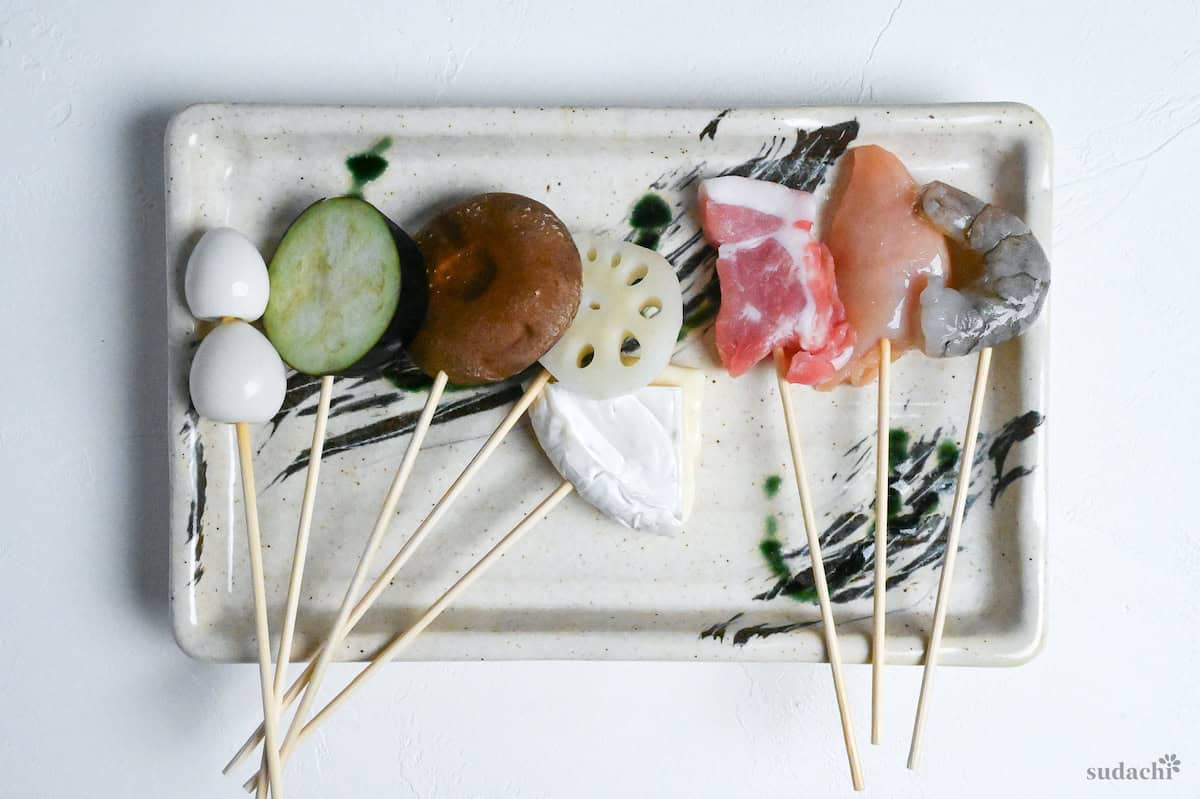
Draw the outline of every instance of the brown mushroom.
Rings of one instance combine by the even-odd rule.
[[[427,271],[429,291],[426,318],[409,350],[416,363],[430,375],[444,370],[453,384],[472,385],[501,380],[522,372],[549,350],[573,321],[580,300],[582,273],[579,253],[565,225],[548,207],[528,197],[507,193],[490,193],[469,198],[441,212],[415,237]]]

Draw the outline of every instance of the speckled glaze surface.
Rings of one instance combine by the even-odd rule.
[[[653,245],[675,265],[685,291],[685,332],[674,362],[707,370],[703,443],[696,510],[684,531],[672,537],[635,533],[605,519],[576,496],[567,500],[403,655],[409,659],[631,659],[818,661],[824,656],[782,419],[768,363],[734,382],[717,366],[710,325],[720,296],[713,278],[714,253],[700,238],[692,211],[697,179],[729,172],[773,179],[825,195],[845,147],[874,142],[897,152],[920,182],[942,179],[1019,213],[1048,244],[1051,206],[1051,135],[1036,111],[1012,103],[937,106],[671,110],[625,109],[414,109],[200,105],[176,115],[166,134],[169,391],[171,438],[171,577],[174,626],[180,645],[193,656],[219,661],[250,661],[254,655],[250,588],[232,427],[196,419],[187,395],[187,371],[195,344],[205,331],[183,303],[183,272],[189,250],[205,229],[226,224],[245,232],[268,257],[291,219],[315,199],[357,190],[410,232],[446,203],[483,191],[518,191],[548,204],[575,231],[594,231]],[[1037,652],[1045,632],[1047,319],[996,351],[941,662],[961,665],[1019,665]],[[893,489],[899,502],[889,546],[889,661],[917,663],[927,634],[975,358],[934,360],[910,353],[892,369]],[[402,362],[337,380],[296,640],[297,659],[312,650],[329,626],[423,400],[427,379]],[[873,386],[822,393],[794,388],[845,660],[865,663],[870,635],[875,390]],[[343,646],[340,658],[362,659],[411,621],[559,481],[525,425],[520,426]],[[283,412],[253,431],[272,633],[282,613],[318,385],[314,379],[292,374]],[[514,382],[448,393],[377,563],[382,567],[467,462],[521,389]]]

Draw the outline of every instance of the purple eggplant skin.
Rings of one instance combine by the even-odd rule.
[[[428,303],[428,289],[422,255],[414,240],[398,225],[374,205],[355,195],[344,195],[321,199],[309,205],[293,221],[279,244],[269,266],[274,287],[276,268],[285,269],[290,257],[303,257],[303,245],[297,250],[297,241],[306,241],[304,237],[311,227],[298,234],[301,238],[292,242],[291,256],[282,256],[283,250],[299,224],[319,207],[336,203],[339,210],[330,213],[356,213],[345,209],[357,206],[383,224],[375,228],[382,235],[385,230],[396,260],[389,255],[384,256],[396,269],[394,281],[395,305],[387,322],[374,328],[378,337],[373,342],[363,341],[365,352],[346,365],[328,363],[338,358],[306,353],[288,338],[289,324],[284,308],[295,307],[287,303],[302,302],[286,289],[273,321],[271,302],[263,319],[267,333],[290,366],[299,371],[316,375],[310,369],[328,369],[324,374],[365,378],[385,367],[405,360],[404,347],[412,341],[424,320]],[[374,244],[385,254],[388,246],[377,238]],[[299,365],[306,362],[308,369]]]

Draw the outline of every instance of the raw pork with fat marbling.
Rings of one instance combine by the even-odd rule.
[[[788,381],[812,386],[829,381],[849,363],[856,339],[838,295],[833,257],[828,248],[811,234],[816,204],[811,194],[771,182],[732,176],[704,180],[698,193],[704,234],[718,249],[717,267],[722,301],[716,322],[716,341],[721,360],[731,376],[737,377],[781,347],[789,358]]]

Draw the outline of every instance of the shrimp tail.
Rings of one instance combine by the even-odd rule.
[[[925,353],[932,357],[953,357],[973,353],[985,347],[995,346],[1019,335],[1031,326],[1041,312],[1050,285],[1050,263],[1041,245],[1026,224],[1015,215],[942,182],[933,182],[921,188],[917,206],[927,220],[949,238],[983,258],[983,269],[980,276],[968,284],[950,288],[941,277],[931,277],[921,296],[921,322]]]

